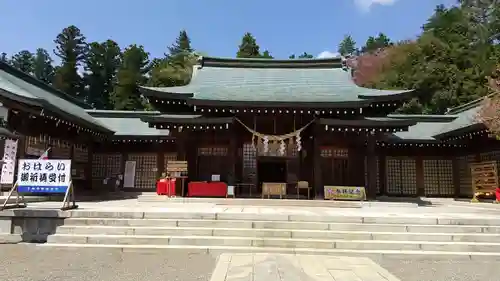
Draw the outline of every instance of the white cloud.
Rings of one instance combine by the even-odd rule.
[[[320,53],[317,57],[318,58],[330,58],[339,57],[340,55],[339,53],[327,51],[324,51]]]
[[[394,3],[398,1],[399,0],[354,0],[354,2],[358,8],[365,12],[368,12],[372,6],[377,5],[389,6],[394,4]]]

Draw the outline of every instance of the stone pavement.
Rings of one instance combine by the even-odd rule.
[[[400,280],[368,258],[358,257],[340,257],[332,256],[310,255],[271,254],[265,253],[255,253],[251,254],[222,254],[219,258],[218,262],[212,276],[211,281],[398,281]]]

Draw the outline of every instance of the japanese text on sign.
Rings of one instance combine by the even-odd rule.
[[[324,189],[324,193],[325,199],[331,199],[354,200],[361,200],[365,199],[366,194],[365,192],[365,188],[363,187],[341,186],[325,186]]]
[[[71,173],[71,160],[56,160],[52,159],[48,160],[38,159],[37,160],[31,159],[24,159],[19,160],[18,177],[18,187],[20,192],[39,192],[56,193],[65,192],[69,185]]]

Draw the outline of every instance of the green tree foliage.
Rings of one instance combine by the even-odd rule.
[[[53,65],[53,61],[47,50],[42,48],[38,48],[35,54],[33,66],[33,75],[38,79],[48,84],[52,83],[54,78],[55,70]]]
[[[236,56],[239,58],[257,58],[261,57],[260,51],[260,47],[257,43],[255,38],[251,33],[247,32],[248,33],[245,33],[239,46],[238,51]]]
[[[98,109],[112,109],[113,107],[110,100],[110,96],[113,90],[116,78],[116,74],[121,63],[121,50],[117,43],[111,40],[102,43],[96,42],[90,43],[88,52],[85,58],[85,73],[84,78],[87,90],[86,100],[89,104]]]
[[[338,47],[338,52],[343,56],[353,54],[356,52],[356,43],[352,37],[351,35],[345,35],[343,40],[340,43]]]
[[[191,46],[189,38],[185,31],[181,31],[176,41],[172,46],[168,48],[169,52],[163,59],[153,59],[150,66],[151,70],[149,74],[150,78],[148,82],[148,86],[165,87],[186,85],[190,81],[194,64],[196,63],[199,56]]]
[[[414,42],[405,42],[392,47],[387,56],[387,61],[379,78],[373,85],[378,88],[400,88],[415,89],[419,96],[403,106],[399,111],[415,113],[420,109],[425,113],[444,113],[448,108],[460,105],[488,94],[491,90],[487,86],[487,78],[493,70],[498,57],[498,48],[490,38],[494,32],[490,31],[493,20],[481,21],[475,19],[469,7],[460,6],[447,8],[441,5],[436,7],[434,14],[423,27],[423,34]]]
[[[365,44],[365,46],[363,46],[361,50],[363,53],[368,52],[372,52],[389,46],[392,45],[391,40],[383,33],[379,33],[377,37],[370,36],[367,40]]]
[[[268,59],[272,59],[274,58],[270,53],[268,50],[265,50],[260,57],[261,58]]]
[[[61,63],[56,72],[54,80],[54,86],[64,92],[74,97],[78,97],[82,99],[83,87],[82,79],[78,73],[78,68],[85,57],[87,49],[86,39],[78,28],[74,25],[64,28],[54,41],[56,48],[54,51],[55,55],[60,58]]]
[[[1,53],[0,54],[0,60],[1,62],[5,62],[8,63],[9,61],[7,55],[7,53],[3,52]]]
[[[27,50],[23,50],[18,53],[12,56],[10,60],[11,65],[20,70],[28,74],[32,74],[34,69],[34,54]]]
[[[295,54],[290,55],[289,58],[290,59],[297,59],[295,58],[302,59],[311,59],[315,57],[313,55],[306,52],[305,52],[297,57],[296,56]]]
[[[131,45],[123,51],[123,61],[117,73],[117,82],[113,92],[111,95],[111,100],[116,110],[139,110],[144,108],[143,99],[139,91],[139,85],[143,85],[147,80],[145,75],[149,69],[148,67],[150,63],[149,58],[149,54],[144,50],[143,46]]]

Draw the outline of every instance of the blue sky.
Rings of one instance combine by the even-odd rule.
[[[415,37],[420,31],[421,26],[432,13],[435,6],[439,4],[451,5],[457,0],[310,0],[306,1],[262,0],[241,1],[237,0],[89,0],[82,1],[69,0],[1,0],[0,7],[0,52],[11,54],[23,49],[34,50],[39,47],[47,48],[51,54],[54,47],[53,39],[67,25],[75,25],[80,28],[89,41],[101,41],[111,38],[124,47],[132,43],[142,44],[153,57],[162,56],[166,49],[175,39],[181,29],[186,29],[192,40],[193,48],[212,56],[234,57],[242,36],[246,32],[251,32],[256,38],[262,50],[267,49],[277,58],[287,58],[290,54],[306,52],[316,55],[326,51],[335,52],[339,43],[345,34],[351,34],[360,45],[368,36],[383,32],[395,40],[410,39]]]

